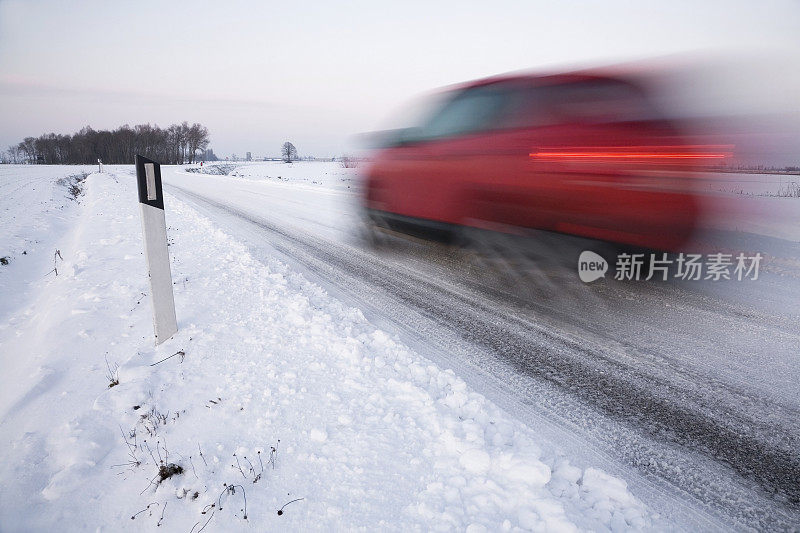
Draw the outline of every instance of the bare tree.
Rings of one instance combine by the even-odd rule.
[[[29,164],[33,164],[37,163],[37,153],[35,147],[35,139],[32,137],[27,137],[18,145],[20,151],[25,159]]]
[[[292,143],[287,141],[283,145],[281,151],[281,156],[283,161],[289,163],[298,160],[298,155],[297,151],[295,147]]]
[[[198,150],[203,151],[208,147],[209,141],[207,128],[195,122],[188,130],[187,134],[187,138],[189,154],[189,163],[194,163]]]
[[[343,155],[341,158],[341,165],[345,168],[355,168],[359,166],[359,161],[356,157],[348,155]]]
[[[44,134],[37,138],[28,137],[18,144],[10,147],[2,158],[11,162],[35,164],[86,164],[101,159],[106,163],[119,164],[131,163],[134,155],[138,153],[167,164],[181,164],[185,162],[194,162],[198,150],[205,150],[209,144],[208,129],[197,123],[190,126],[186,121],[179,125],[172,125],[166,129],[148,124],[134,126],[124,125],[112,131],[104,130],[93,130],[89,125],[72,135],[64,135],[52,133]]]
[[[10,145],[6,153],[8,157],[8,162],[13,164],[17,164],[22,162],[22,154],[20,153],[20,149],[18,145]]]
[[[180,125],[174,124],[167,128],[167,138],[169,153],[168,160],[176,164],[183,164],[183,155],[181,152],[182,134]]]

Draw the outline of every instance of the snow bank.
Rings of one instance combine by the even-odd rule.
[[[58,242],[65,260],[58,277],[39,282],[30,300],[13,313],[14,327],[1,330],[2,368],[27,377],[25,386],[2,400],[0,522],[8,530],[150,529],[161,524],[169,530],[215,529],[294,530],[388,529],[395,530],[626,530],[653,527],[653,518],[621,481],[593,468],[577,469],[567,458],[543,455],[533,434],[469,387],[451,371],[441,369],[370,324],[358,310],[345,306],[277,260],[262,262],[253,258],[245,247],[188,206],[167,195],[167,221],[180,332],[172,339],[154,349],[132,170],[87,177],[86,194],[70,233]]]
[[[94,167],[85,166],[67,167],[46,167],[22,165],[0,165],[0,212],[2,223],[0,234],[0,289],[0,328],[6,313],[20,306],[27,296],[28,283],[43,278],[53,267],[54,243],[66,231],[72,212],[77,205],[76,200],[82,193],[82,181]]]
[[[308,161],[300,161],[287,164],[282,162],[274,161],[270,162],[232,163],[215,163],[201,167],[186,168],[186,172],[215,175],[226,175],[247,180],[289,184],[295,187],[307,187],[340,190],[355,190],[358,184],[359,168],[344,168],[340,162]]]

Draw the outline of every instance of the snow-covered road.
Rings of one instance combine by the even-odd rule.
[[[759,281],[721,284],[579,283],[573,266],[523,253],[518,241],[491,240],[467,251],[385,235],[378,245],[365,238],[358,208],[356,172],[330,163],[241,164],[226,177],[164,167],[167,219],[180,330],[174,339],[153,349],[132,167],[112,167],[103,175],[72,167],[0,167],[6,233],[0,237],[0,255],[10,259],[0,272],[0,370],[4,384],[0,393],[0,530],[153,529],[162,523],[170,530],[239,529],[248,523],[258,530],[487,530],[788,529],[800,522],[800,333],[798,242],[774,237],[757,240],[771,256]],[[157,475],[160,462],[180,464],[185,473],[160,481]],[[115,364],[120,384],[107,387]],[[77,199],[65,192],[77,181]],[[283,514],[274,512],[296,497]],[[60,275],[45,274],[56,264]]]
[[[471,385],[523,421],[557,439],[592,443],[592,453],[610,458],[634,470],[667,490],[695,498],[724,516],[763,526],[791,523],[797,518],[800,470],[800,332],[797,303],[799,270],[785,267],[800,258],[798,242],[761,237],[757,243],[776,254],[758,283],[678,285],[610,282],[590,287],[579,282],[571,265],[551,264],[530,269],[530,258],[472,252],[390,238],[377,250],[362,238],[355,181],[342,181],[342,170],[298,163],[292,168],[270,164],[239,167],[234,177],[197,177],[179,171],[167,177],[168,191],[189,202],[265,258],[274,252],[349,303],[363,309],[371,319],[444,367],[452,368]]]

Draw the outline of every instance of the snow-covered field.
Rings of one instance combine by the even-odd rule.
[[[305,187],[333,189],[356,190],[358,183],[358,168],[344,168],[340,163],[332,162],[300,162],[289,164],[285,164],[281,162],[253,162],[244,164],[238,163],[215,165],[210,166],[234,167],[226,175],[256,181],[266,181],[289,184],[296,189],[301,189]],[[207,171],[206,167],[202,168],[201,172]]]
[[[749,196],[778,197],[790,196],[795,191],[800,183],[800,175],[796,174],[729,172],[723,173],[710,174],[702,187],[708,191]]]
[[[710,227],[718,227],[720,220],[724,221],[722,228],[735,231],[745,231],[756,234],[796,242],[800,241],[800,183],[800,175],[788,174],[719,173],[707,175],[705,180],[698,180],[698,191],[711,195],[714,200],[707,223]]]
[[[4,220],[0,251],[9,263],[0,267],[0,455],[0,531],[153,530],[162,525],[167,531],[384,530],[550,531],[670,529],[669,519],[628,489],[626,481],[571,456],[567,450],[582,444],[554,442],[519,422],[417,348],[412,349],[275,257],[254,258],[247,247],[167,189],[166,210],[179,331],[174,338],[154,349],[133,167],[106,167],[106,173],[60,181],[93,168],[0,166],[0,207]],[[319,187],[335,195],[355,186],[355,173],[332,164],[318,166],[310,180],[303,166],[267,165],[237,167],[235,178],[287,182],[286,210],[303,187]],[[74,181],[82,191],[67,192]],[[200,178],[182,173],[179,180]],[[317,223],[325,226],[324,209]]]

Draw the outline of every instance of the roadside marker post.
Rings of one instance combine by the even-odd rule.
[[[144,251],[147,264],[150,285],[155,335],[155,343],[157,346],[171,337],[178,331],[174,303],[173,289],[167,244],[166,226],[160,168],[160,164],[136,154],[135,159],[139,201],[142,220]]]

